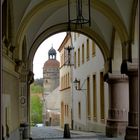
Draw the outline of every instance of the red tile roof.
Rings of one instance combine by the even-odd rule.
[[[44,63],[43,69],[45,68],[56,67],[54,68],[59,68],[60,63],[58,63],[60,62],[54,59],[50,59],[48,60]]]

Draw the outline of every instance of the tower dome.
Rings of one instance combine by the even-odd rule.
[[[53,47],[53,45],[50,50],[48,52],[48,58],[51,59],[56,59],[56,51]]]
[[[44,64],[43,68],[44,70],[48,68],[59,68],[60,63],[59,62],[59,61],[52,59],[54,60],[51,59],[49,60],[47,60]]]

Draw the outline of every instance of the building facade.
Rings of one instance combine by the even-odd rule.
[[[102,54],[99,48],[95,42],[89,38],[81,34],[77,33],[73,33],[72,35],[73,39],[74,53],[74,62],[73,79],[78,81],[76,86],[73,90],[73,107],[74,129],[79,130],[91,131],[100,132],[105,132],[106,118],[107,120],[108,112],[107,114],[108,106],[108,87],[107,83],[104,82],[104,59]]]
[[[72,67],[69,67],[68,64],[68,55],[67,48],[71,46],[71,38],[70,34],[67,34],[64,40],[60,46],[58,50],[60,53],[60,87],[61,103],[61,122],[60,126],[63,128],[65,123],[69,124],[70,128],[72,127],[72,117],[71,119],[72,111],[72,102],[71,104],[72,96]]]
[[[20,140],[20,130],[21,132],[20,124],[24,123],[26,124],[30,124],[30,85],[33,81],[34,77],[33,70],[33,59],[37,49],[44,40],[52,35],[65,31],[70,31],[82,33],[93,39],[98,45],[104,57],[104,81],[108,83],[109,91],[109,102],[108,117],[106,125],[106,136],[111,137],[115,137],[120,136],[121,132],[125,135],[124,140],[138,140],[139,109],[139,89],[138,85],[139,81],[139,7],[139,0],[119,0],[115,1],[105,0],[91,0],[90,10],[92,11],[91,16],[91,22],[89,27],[87,23],[82,26],[77,25],[76,27],[72,24],[68,22],[68,2],[64,0],[59,0],[59,2],[55,0],[48,1],[46,0],[21,0],[23,1],[15,0],[2,0],[1,6],[2,6],[2,29],[1,49],[2,61],[0,80],[2,84],[0,98],[1,96],[1,125],[0,129],[1,133],[1,139],[14,140]],[[125,103],[127,99],[127,92],[129,95],[129,114],[123,107],[123,103]],[[83,4],[83,11],[86,17],[89,8],[86,4]],[[122,127],[124,124],[126,115],[128,115],[127,127],[122,132]],[[70,10],[74,8],[75,4],[72,0]],[[75,18],[75,16],[71,11],[71,17]],[[30,134],[30,126],[27,133]],[[30,138],[28,134],[25,138]],[[123,88],[127,86],[130,88]],[[85,0],[81,1],[85,3]]]
[[[111,106],[109,109],[109,105],[111,101],[109,103],[109,95],[112,88],[108,89],[108,83],[104,81],[104,76],[105,78],[104,71],[105,71],[104,66],[104,58],[101,51],[96,43],[88,37],[81,34],[72,32],[73,33],[68,33],[62,44],[59,49],[61,58],[60,73],[60,83],[61,91],[60,89],[61,99],[61,127],[63,127],[65,123],[69,123],[71,129],[89,131],[102,132],[104,133],[109,131],[110,127],[105,126],[111,122],[109,118],[111,114],[110,113],[113,109],[118,111],[123,109],[122,113],[123,117],[118,119],[118,125],[115,129],[121,129],[120,135],[123,135],[127,124],[128,118],[128,110],[129,110],[128,106],[129,102],[128,97],[128,85],[125,79],[123,82],[123,88],[120,87],[122,90],[115,93],[114,91],[113,94],[117,93],[116,98],[124,97],[122,95],[118,95],[125,91],[125,102],[119,105]],[[67,56],[68,47],[73,47],[74,51],[71,50],[70,57]],[[69,60],[70,64],[67,63],[67,60]],[[74,58],[70,60],[66,58]],[[70,113],[71,117],[68,117]],[[69,87],[65,86],[69,85]],[[115,108],[118,107],[118,109]],[[69,73],[67,74],[64,73]]]

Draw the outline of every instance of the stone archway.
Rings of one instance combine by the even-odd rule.
[[[46,30],[41,34],[38,37],[34,42],[32,45],[28,55],[29,64],[28,62],[28,67],[31,71],[33,69],[32,64],[35,53],[40,44],[47,38],[52,35],[57,33],[62,32],[68,31],[67,24],[62,24],[54,26],[53,27]],[[96,42],[96,45],[97,43],[103,55],[105,62],[107,62],[110,57],[110,55],[107,44],[106,43],[97,33],[88,28],[86,28],[86,27],[79,30],[80,29],[75,29],[74,26],[71,28],[71,31],[77,32],[81,31],[79,32],[89,37]]]
[[[10,14],[8,11],[3,13],[2,19],[6,19],[5,27],[7,36],[8,37],[5,41],[5,35],[3,35],[2,46],[2,58],[3,56],[2,65],[2,93],[1,95],[3,103],[2,104],[2,122],[4,134],[4,138],[6,138],[6,134],[9,126],[10,139],[18,139],[19,135],[19,126],[22,121],[28,122],[29,118],[28,106],[26,106],[29,102],[29,86],[33,80],[32,65],[34,55],[38,47],[43,40],[54,34],[61,32],[68,31],[67,26],[68,22],[67,15],[67,0],[39,0],[31,0],[27,1],[11,0],[4,9],[10,9]],[[125,98],[124,94],[123,89],[119,92],[118,88],[123,88],[123,84],[122,86],[121,83],[125,83],[127,79],[126,76],[127,74],[129,81],[129,94],[130,98],[129,115],[128,126],[126,130],[126,139],[137,139],[138,125],[138,118],[139,114],[138,109],[138,85],[138,66],[139,64],[137,60],[138,56],[138,51],[139,45],[138,41],[139,31],[139,23],[137,24],[139,18],[137,13],[139,9],[138,6],[139,1],[137,0],[111,1],[95,0],[91,0],[91,7],[92,11],[91,22],[91,26],[89,27],[85,25],[82,29],[75,29],[71,24],[71,30],[86,35],[95,41],[98,45],[103,54],[105,61],[105,70],[107,74],[105,78],[109,83],[112,91],[110,93],[112,98],[116,100],[116,95],[120,95],[117,101],[114,102],[120,103],[119,98]],[[112,32],[113,28],[116,31],[120,40],[119,44],[115,43],[115,47],[117,50],[119,45],[120,52],[116,51],[112,45]],[[121,113],[121,111],[110,108],[110,118],[112,122],[114,115],[118,120]],[[117,67],[120,73],[120,67],[123,74],[116,75],[113,71]],[[117,55],[113,58],[110,54],[114,55],[115,54],[119,54],[121,52],[122,55],[119,60],[119,55]],[[119,61],[119,65],[113,64],[111,63],[115,57],[115,62]],[[120,66],[120,61],[123,61],[122,65]],[[2,0],[2,4],[4,4],[5,0]],[[12,115],[6,116],[7,113]],[[6,122],[9,118],[10,122]],[[110,107],[113,107],[113,102]],[[112,66],[114,69],[110,69]],[[84,11],[87,7],[86,5]],[[112,52],[116,52],[114,54]]]
[[[120,38],[122,42],[122,43],[128,41],[128,32],[121,18],[109,7],[105,4],[100,1],[95,1],[91,3],[92,7],[99,11],[102,14],[106,17],[109,21],[116,29],[119,34]],[[25,34],[27,30],[28,32],[28,26],[33,23],[31,23],[32,18],[36,17],[42,10],[45,10],[47,13],[47,10],[46,5],[50,5],[54,3],[55,6],[55,1],[43,1],[34,7],[35,8],[30,9],[23,19],[23,20],[18,31],[16,39],[16,46],[22,46],[20,45],[23,39],[23,34]],[[66,6],[67,3],[62,0],[62,2],[56,2],[57,6],[57,7],[61,8],[63,6],[67,7]],[[21,49],[20,47],[16,49],[17,53],[17,57],[19,57],[20,58],[22,54],[21,53]],[[63,21],[59,22],[59,25],[63,24],[67,24],[67,21]],[[47,29],[52,28],[52,26],[51,26],[45,30],[49,30]],[[93,30],[94,30],[94,27],[89,28]],[[53,26],[57,26],[58,24],[54,25]],[[35,40],[37,39],[39,35],[38,35]],[[94,18],[93,16],[92,21]],[[44,30],[43,32],[45,32]],[[97,32],[96,33],[97,35]]]

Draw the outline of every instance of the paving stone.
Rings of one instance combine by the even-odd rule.
[[[100,133],[87,132],[77,131],[72,130],[70,131],[71,135],[71,138],[66,138],[64,139],[63,137],[63,133],[64,133],[63,129],[62,129],[58,127],[34,127],[32,128],[31,129],[31,136],[33,139],[34,140],[69,140],[67,139],[78,140],[122,140],[125,138],[107,138],[104,134]]]

